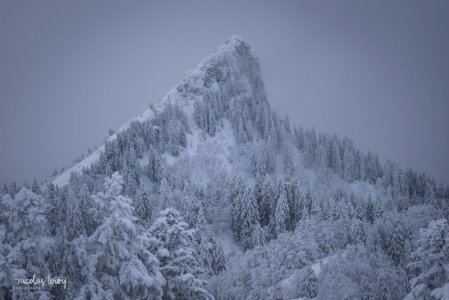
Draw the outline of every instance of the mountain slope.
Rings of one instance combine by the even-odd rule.
[[[150,109],[146,110],[143,114],[127,122],[114,134],[109,137],[107,141],[112,141],[116,139],[116,134],[127,129],[132,122],[138,122],[142,123],[151,119],[154,115],[154,111],[161,111],[166,103],[182,105],[187,112],[193,113],[191,105],[194,100],[201,100],[205,93],[218,92],[226,85],[240,88],[249,95],[256,97],[262,101],[266,101],[265,93],[260,75],[260,67],[257,59],[249,49],[249,45],[237,36],[233,36],[228,41],[200,63],[196,68],[188,72],[178,85],[170,90],[164,98],[158,103]],[[72,172],[81,173],[83,168],[88,168],[99,159],[100,153],[104,151],[104,144],[94,152],[84,159],[57,176],[53,181],[55,185],[62,186],[68,183]],[[220,91],[224,94],[230,94],[234,91]]]
[[[437,186],[432,178],[388,161],[381,164],[376,154],[360,152],[349,138],[341,138],[290,125],[288,118],[280,119],[267,101],[258,60],[247,43],[237,37],[232,38],[186,75],[159,103],[124,125],[95,152],[57,177],[46,187],[32,189],[47,203],[45,218],[49,238],[57,245],[51,252],[56,259],[42,262],[46,268],[74,279],[67,295],[80,297],[101,292],[116,297],[137,296],[134,286],[153,293],[154,297],[221,299],[387,299],[400,299],[407,295],[444,295],[449,256],[449,187]],[[131,256],[116,255],[103,237],[109,236],[113,246],[125,252],[124,240],[132,246]],[[115,280],[129,278],[129,274],[136,275],[120,288],[107,286]],[[10,192],[4,205],[14,212],[15,194]],[[98,271],[94,262],[99,257],[112,264]],[[28,192],[25,188],[18,198],[27,203]],[[435,259],[426,259],[433,250]]]

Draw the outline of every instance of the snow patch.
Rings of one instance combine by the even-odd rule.
[[[323,266],[328,263],[328,262],[331,258],[335,257],[335,255],[331,255],[320,259],[316,262],[310,266],[313,271],[318,278],[321,272]]]
[[[75,173],[80,174],[84,168],[90,168],[91,164],[96,162],[99,159],[101,152],[105,151],[104,150],[104,145],[102,145],[102,146],[80,162],[78,163],[66,170],[55,178],[52,182],[56,185],[60,187],[65,185],[69,183],[70,177],[72,173]]]
[[[220,231],[215,233],[215,239],[219,242],[220,242],[223,248],[224,255],[227,257],[231,256],[233,254],[237,253],[242,252],[242,250],[241,246],[236,243],[233,238],[232,232],[229,230],[222,230]]]

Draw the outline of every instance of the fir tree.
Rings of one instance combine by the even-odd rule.
[[[166,284],[164,288],[164,299],[210,299],[214,298],[206,291],[206,283],[200,278],[202,271],[197,259],[197,254],[193,247],[193,231],[188,229],[188,224],[183,221],[179,213],[175,210],[170,208],[160,212],[159,217],[150,228],[150,232],[154,238],[152,239],[151,248],[152,251],[160,261],[160,270],[166,280]]]
[[[366,218],[369,223],[373,224],[375,219],[375,212],[374,203],[372,202],[371,195],[370,195],[368,199],[368,202],[366,208]]]
[[[33,274],[38,277],[43,278],[48,274],[48,264],[47,260],[53,245],[53,240],[48,237],[48,225],[45,217],[46,203],[40,196],[35,194],[27,188],[22,188],[13,198],[8,195],[3,196],[2,205],[6,210],[0,212],[0,219],[4,220],[5,224],[0,225],[0,236],[2,253],[0,253],[0,286],[6,287],[10,287],[14,286],[17,278],[32,278]],[[27,292],[27,297],[48,297],[48,291],[35,291]],[[22,298],[21,290],[11,290],[13,298]]]
[[[145,221],[143,222],[148,221],[151,217],[152,213],[152,209],[151,207],[148,193],[141,188],[139,188],[136,194],[134,202],[133,200],[134,210],[136,215],[140,220]]]
[[[274,192],[272,186],[271,179],[267,176],[265,176],[261,186],[261,198],[262,196],[261,202],[259,206],[259,210],[260,222],[261,226],[267,226],[270,222],[271,210],[272,204],[274,201]]]
[[[352,141],[348,139],[345,139],[343,143],[344,144],[343,161],[343,177],[346,181],[350,182],[354,180],[355,178],[355,155]]]
[[[13,182],[10,187],[9,190],[9,195],[12,197],[10,198],[14,198],[18,192],[19,190],[15,182]]]
[[[317,174],[318,178],[321,183],[326,184],[328,181],[328,164],[329,166],[328,159],[328,155],[326,147],[323,141],[319,144],[318,153],[318,167]]]
[[[75,192],[73,187],[70,186],[68,196],[68,209],[66,215],[66,219],[67,221],[66,226],[67,236],[70,241],[86,233],[84,225],[82,212],[81,212],[79,200]]]
[[[241,225],[241,237],[244,249],[246,250],[254,247],[254,243],[260,244],[261,239],[260,232],[255,232],[256,227],[259,226],[259,216],[256,202],[251,189],[247,189],[242,195],[240,199],[241,203],[241,209],[240,216],[242,224]]]
[[[287,222],[288,218],[289,211],[288,202],[285,193],[285,189],[281,184],[280,187],[280,191],[276,206],[275,215],[275,229],[276,235],[278,235],[286,231]]]
[[[130,198],[123,196],[123,179],[118,173],[114,173],[111,178],[105,178],[104,191],[96,195],[96,200],[104,202],[107,209],[107,217],[89,238],[81,237],[73,242],[75,254],[81,273],[84,277],[80,288],[74,286],[70,292],[78,299],[94,298],[139,299],[162,299],[162,287],[165,281],[158,269],[158,259],[149,251],[151,238],[135,224],[136,220],[133,214],[132,202]]]
[[[99,224],[98,220],[93,217],[91,210],[93,206],[90,193],[87,184],[83,183],[81,186],[78,197],[79,201],[79,209],[81,213],[84,230],[87,235],[91,235]]]
[[[160,182],[162,178],[162,162],[160,156],[160,155],[157,151],[153,146],[150,146],[148,153],[149,161],[148,159],[148,164],[146,168],[146,173],[153,182]]]
[[[32,190],[32,192],[39,195],[41,192],[40,187],[36,179],[34,179],[31,190]]]
[[[422,293],[426,290],[430,292],[442,287],[449,282],[449,226],[447,220],[442,219],[440,220],[430,222],[428,228],[421,230],[418,242],[418,246],[412,255],[412,261],[408,266],[414,276],[410,281],[412,288],[412,294],[416,296]],[[443,289],[436,291],[436,294],[443,294],[444,290]]]

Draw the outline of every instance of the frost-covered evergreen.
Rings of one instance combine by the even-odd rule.
[[[239,214],[241,225],[241,231],[240,235],[244,249],[249,249],[262,244],[263,242],[263,234],[261,231],[259,221],[259,214],[256,201],[254,197],[253,193],[251,189],[246,189],[237,200],[240,202],[240,214]]]
[[[151,237],[135,224],[136,219],[133,213],[132,200],[122,195],[123,189],[123,178],[117,173],[113,173],[111,178],[105,178],[104,191],[97,195],[99,201],[103,201],[107,210],[107,216],[103,222],[90,237],[81,237],[73,242],[76,259],[82,276],[80,289],[73,287],[72,292],[78,299],[95,298],[148,299],[162,299],[162,291],[165,281],[159,270],[159,261],[150,251]]]
[[[154,181],[155,182],[159,182],[161,181],[163,172],[162,171],[162,164],[161,160],[160,155],[156,150],[154,147],[150,146],[150,147],[148,151],[148,158],[149,156],[148,164],[146,168],[146,172],[150,179]]]
[[[414,277],[410,280],[412,290],[407,299],[423,299],[430,294],[436,299],[445,299],[449,296],[448,292],[449,274],[449,226],[447,220],[441,219],[442,220],[431,221],[427,229],[421,229],[420,236],[418,242],[418,246],[411,256],[412,260],[408,266],[411,270]]]
[[[202,271],[199,263],[197,259],[197,254],[193,247],[193,231],[188,228],[188,224],[183,221],[179,213],[173,209],[167,209],[159,213],[159,217],[150,228],[150,232],[153,237],[151,240],[151,250],[160,261],[160,270],[166,280],[164,287],[164,297],[168,299],[208,299],[212,298],[206,288],[206,284],[200,277]]]
[[[69,188],[68,199],[68,208],[66,213],[67,223],[66,229],[68,240],[72,240],[82,235],[86,234],[83,217],[83,213],[81,210],[81,205],[80,200],[73,189],[74,188]]]
[[[284,187],[281,183],[279,186],[279,198],[278,196],[275,212],[274,226],[276,235],[278,235],[286,231],[289,212],[289,208],[285,189]]]
[[[0,284],[3,288],[3,296],[8,295],[15,298],[26,297],[27,292],[23,293],[22,290],[13,290],[16,280],[20,278],[31,278],[35,275],[43,279],[49,272],[48,260],[54,241],[48,235],[48,225],[45,216],[46,204],[43,198],[24,187],[13,198],[9,195],[4,195],[1,204],[2,210],[0,216],[2,223],[0,226],[1,251],[0,256]],[[44,290],[31,291],[32,296],[45,298],[49,293]]]
[[[140,188],[139,188],[137,192],[134,200],[133,203],[135,213],[141,220],[145,222],[149,221],[152,215],[152,209],[149,197],[147,192]]]

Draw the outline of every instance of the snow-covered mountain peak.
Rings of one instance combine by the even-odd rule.
[[[282,120],[266,101],[259,63],[248,44],[238,37],[232,37],[191,71],[158,103],[124,125],[92,154],[55,178],[52,185],[41,186],[35,181],[31,191],[25,187],[19,192],[15,184],[0,191],[0,258],[0,282],[13,287],[13,274],[31,274],[22,261],[35,261],[30,270],[42,270],[39,276],[64,271],[60,275],[71,280],[66,291],[57,292],[51,297],[86,298],[116,298],[275,299],[360,299],[364,298],[415,299],[426,295],[435,299],[449,299],[449,275],[442,271],[449,268],[449,247],[441,247],[449,238],[449,187],[437,186],[432,178],[387,160],[383,165],[377,155],[357,150],[352,140],[290,125],[288,116]],[[51,258],[36,261],[28,258],[37,251]],[[109,263],[100,269],[89,267],[103,260]],[[65,262],[78,262],[71,269],[63,268]],[[126,255],[118,257],[109,249],[117,249]],[[9,297],[10,291],[2,287],[0,294]],[[20,251],[31,243],[38,246]]]
[[[252,99],[256,102],[262,102],[267,105],[266,95],[263,82],[261,76],[260,64],[258,59],[252,51],[248,43],[238,36],[231,36],[226,42],[198,64],[198,66],[190,70],[186,74],[175,87],[170,90],[161,100],[143,113],[127,122],[114,134],[107,138],[109,142],[116,139],[117,134],[127,129],[132,122],[144,122],[153,118],[155,113],[163,111],[165,106],[169,103],[183,106],[188,103],[194,101],[203,102],[209,95],[229,99],[234,99],[238,101],[241,99]],[[80,173],[84,168],[88,168],[97,161],[100,155],[104,150],[104,144],[94,152],[76,164],[64,171],[53,180],[53,183],[59,186],[66,185],[69,181],[71,172]],[[189,109],[185,112],[189,115]]]
[[[177,93],[185,98],[196,98],[203,95],[206,91],[215,92],[219,90],[223,93],[230,94],[234,94],[240,92],[246,92],[265,101],[265,96],[264,85],[261,76],[259,61],[252,51],[248,43],[237,36],[232,36],[220,47],[205,59],[195,68],[188,72],[176,88]]]
[[[247,44],[246,43],[241,37],[237,35],[234,35],[230,37],[226,42],[226,44],[233,44],[238,45],[243,43]]]

